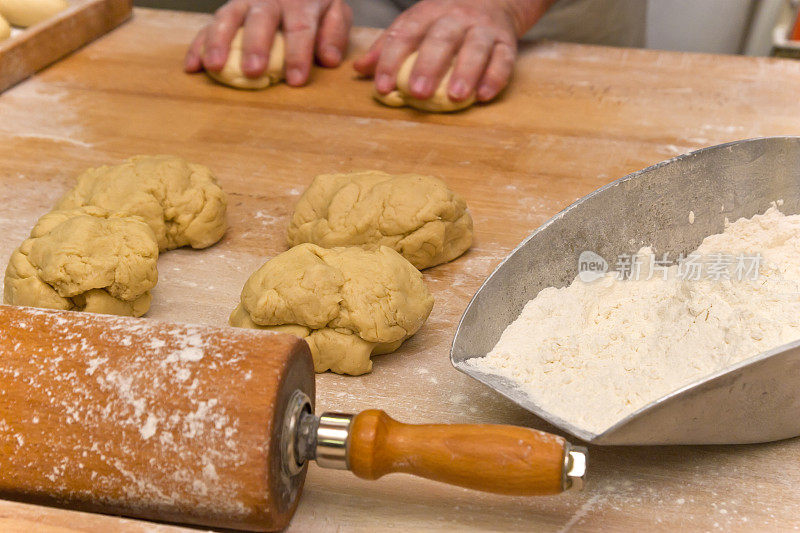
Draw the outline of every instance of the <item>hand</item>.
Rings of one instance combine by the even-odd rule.
[[[300,86],[307,82],[314,57],[325,67],[334,67],[340,64],[345,53],[352,20],[352,9],[342,0],[230,0],[216,12],[213,22],[198,33],[187,53],[184,67],[187,72],[195,72],[204,68],[216,72],[221,71],[227,60],[231,43],[240,27],[244,26],[242,70],[248,77],[257,78],[266,70],[271,46],[276,31],[282,25],[286,46],[286,80],[289,85]]]
[[[406,57],[416,50],[420,52],[408,82],[412,97],[424,100],[432,96],[455,58],[454,71],[448,86],[448,94],[454,101],[463,101],[476,91],[477,100],[488,101],[495,97],[507,84],[512,73],[517,50],[517,41],[544,13],[555,0],[423,0],[400,15],[372,46],[368,52],[354,63],[354,68],[364,76],[374,76],[377,91],[384,95],[395,89],[397,73]]]

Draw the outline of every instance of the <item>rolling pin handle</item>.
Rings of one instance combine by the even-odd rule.
[[[551,494],[584,488],[587,468],[587,448],[573,446],[560,437],[528,428],[502,425],[410,425],[397,422],[380,410],[369,410],[356,415],[327,412],[318,417],[314,416],[309,398],[299,390],[290,399],[284,420],[282,443],[284,471],[291,476],[301,472],[307,461],[314,460],[323,468],[348,469],[360,478],[377,479],[388,473],[401,472],[472,489],[511,495],[530,495]]]

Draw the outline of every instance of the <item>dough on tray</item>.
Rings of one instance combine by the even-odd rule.
[[[406,58],[398,72],[396,83],[397,88],[385,95],[374,90],[373,96],[376,100],[388,106],[395,107],[409,106],[418,110],[435,113],[442,113],[459,111],[471,106],[476,102],[474,93],[462,101],[452,100],[448,95],[448,85],[453,72],[453,66],[449,68],[433,95],[429,99],[421,100],[411,96],[409,85],[410,76],[417,58],[418,53],[414,52]]]
[[[52,17],[69,7],[69,3],[65,0],[0,0],[0,14],[10,23],[15,26],[24,27],[28,27]]]
[[[373,250],[386,245],[400,253],[416,267],[422,269],[450,261],[464,253],[472,244],[473,223],[464,200],[437,178],[416,174],[394,175],[376,170],[343,174],[326,174],[316,177],[297,203],[288,232],[289,245],[309,242],[325,247],[358,246]]]
[[[301,244],[271,259],[255,272],[246,283],[242,292],[240,304],[231,315],[230,324],[234,326],[265,329],[293,334],[305,338],[311,348],[316,372],[328,371],[356,375],[372,371],[370,356],[394,351],[408,338],[420,329],[430,313],[434,302],[423,281],[422,276],[411,264],[391,248],[385,247],[370,251],[355,247],[326,249],[312,244]]]
[[[203,165],[193,164],[174,156],[161,155],[157,156],[136,156],[117,166],[105,166],[87,170],[78,177],[76,186],[59,201],[56,209],[71,209],[83,206],[96,206],[112,212],[141,216],[155,233],[161,252],[188,245],[194,248],[205,248],[217,242],[226,231],[226,197],[210,170]]]
[[[282,32],[276,32],[270,51],[267,68],[263,74],[257,78],[251,78],[246,76],[241,67],[243,39],[243,30],[240,28],[232,42],[227,61],[221,71],[217,72],[206,70],[207,74],[213,79],[225,85],[240,89],[248,89],[252,90],[263,89],[281,82],[285,75],[285,47],[284,38]]]
[[[141,218],[114,214],[96,207],[86,207],[73,210],[54,211],[43,216],[33,229],[30,236],[13,253],[5,274],[4,287],[4,302],[8,304],[133,316],[141,316],[149,309],[151,298],[150,291],[157,283],[158,244],[151,229]]]

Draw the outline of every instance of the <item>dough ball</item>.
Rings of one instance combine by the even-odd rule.
[[[209,76],[220,83],[236,88],[254,90],[263,89],[276,84],[284,79],[285,63],[285,45],[282,33],[276,32],[270,52],[267,69],[259,78],[250,78],[246,76],[241,67],[242,59],[243,30],[239,29],[232,43],[226,64],[220,72],[206,71]]]
[[[30,237],[13,253],[5,274],[4,287],[4,302],[8,304],[133,316],[141,316],[148,310],[151,298],[150,291],[157,283],[158,245],[151,229],[140,217],[116,216],[94,206],[73,210],[52,212],[42,217],[32,231]]]
[[[383,104],[393,107],[399,107],[408,106],[423,111],[435,113],[443,113],[463,110],[475,103],[475,94],[470,95],[467,99],[458,102],[450,99],[446,91],[453,72],[452,65],[448,70],[436,90],[433,96],[426,100],[419,100],[410,95],[409,81],[418,53],[414,52],[406,58],[397,75],[396,90],[384,95],[374,90],[373,94],[374,98]]]
[[[293,246],[307,241],[327,248],[341,246],[361,246],[372,250],[386,245],[400,253],[416,267],[422,269],[450,261],[464,253],[472,244],[473,223],[464,200],[437,178],[415,174],[393,175],[374,170],[344,174],[327,174],[316,177],[297,203],[288,232],[288,241]]]
[[[373,366],[369,356],[394,351],[423,325],[433,306],[433,300],[418,270],[391,248],[383,247],[370,251],[356,247],[327,249],[311,244],[302,244],[274,257],[253,274],[245,284],[239,305],[229,318],[232,326],[268,329],[289,333],[305,338],[310,347],[317,373],[329,370],[339,373],[357,375],[369,372]]]
[[[0,13],[0,42],[1,42],[7,39],[11,36],[11,28],[8,22],[7,22]]]
[[[190,163],[177,156],[136,156],[119,165],[101,167],[87,170],[78,177],[76,186],[63,197],[57,205],[57,209],[71,209],[83,206],[96,206],[112,212],[142,217],[154,231],[161,251],[189,245],[194,248],[205,248],[217,242],[223,235],[226,229],[226,197],[210,170],[204,166]]]
[[[50,18],[69,7],[67,0],[0,0],[0,14],[14,26],[25,27],[31,26],[39,22]]]

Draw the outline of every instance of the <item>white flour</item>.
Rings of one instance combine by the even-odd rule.
[[[478,370],[510,378],[545,410],[578,427],[599,433],[646,404],[704,376],[769,349],[800,338],[800,215],[785,216],[774,206],[765,213],[727,225],[724,233],[707,237],[696,251],[709,261],[715,251],[730,254],[761,254],[761,264],[757,279],[706,279],[704,274],[700,280],[679,279],[677,266],[668,267],[666,281],[661,270],[652,269],[653,277],[647,281],[652,250],[644,247],[639,253],[644,265],[639,280],[619,280],[614,271],[589,284],[577,279],[567,288],[546,288],[527,304],[517,320],[509,325],[492,351],[486,357],[470,361]]]

